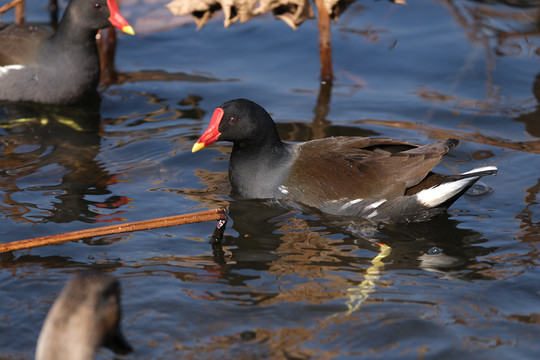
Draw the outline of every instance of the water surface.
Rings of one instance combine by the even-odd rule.
[[[536,359],[540,350],[539,191],[540,187],[539,48],[537,25],[528,22],[539,9],[466,1],[421,1],[402,6],[384,2],[356,1],[332,27],[335,80],[331,88],[320,85],[316,21],[308,21],[295,31],[268,16],[224,29],[219,17],[197,32],[193,23],[163,15],[160,2],[125,2],[122,11],[140,34],[134,37],[119,35],[115,62],[121,81],[106,88],[98,108],[4,107],[0,111],[0,233],[4,242],[100,226],[229,206],[229,219],[222,244],[209,244],[215,223],[211,222],[94,238],[0,255],[0,359],[32,359],[40,327],[52,302],[72,274],[83,269],[98,269],[119,278],[123,288],[124,330],[135,350],[127,359],[350,359],[355,358],[416,359]],[[231,144],[219,143],[192,155],[190,147],[207,126],[213,109],[228,99],[246,97],[263,105],[277,121],[281,136],[291,142],[336,135],[385,136],[423,143],[446,137],[457,137],[463,142],[436,167],[439,172],[456,173],[487,165],[497,166],[500,174],[482,179],[488,192],[461,197],[446,214],[424,223],[387,225],[332,219],[259,201],[234,201],[228,196],[227,169]],[[45,1],[28,3],[28,21],[46,22]],[[110,352],[102,349],[99,358],[114,358]]]

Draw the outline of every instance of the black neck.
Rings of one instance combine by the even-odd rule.
[[[84,47],[95,46],[96,37],[98,30],[81,27],[81,25],[74,22],[68,14],[65,15],[58,27],[56,32],[53,37],[53,41],[58,45],[56,46],[65,47],[67,51],[69,48],[78,47]]]
[[[269,142],[252,144],[246,143],[235,143],[231,155],[229,167],[229,177],[231,184],[233,193],[243,197],[254,198],[267,198],[276,197],[277,188],[283,181],[288,171],[288,165],[294,155],[294,145],[280,142]]]

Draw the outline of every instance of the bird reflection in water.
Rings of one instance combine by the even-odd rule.
[[[0,162],[3,175],[0,179],[0,188],[3,194],[0,212],[15,221],[32,223],[45,222],[65,223],[75,221],[89,222],[102,221],[102,214],[91,208],[118,208],[128,201],[113,194],[101,201],[88,200],[87,196],[100,196],[109,195],[108,185],[115,183],[119,174],[110,174],[96,158],[100,150],[100,123],[99,102],[86,107],[63,107],[24,105],[5,106],[0,134]]]

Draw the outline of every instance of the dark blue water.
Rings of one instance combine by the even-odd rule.
[[[537,359],[540,352],[540,205],[540,113],[537,106],[540,93],[539,42],[535,24],[526,18],[539,10],[475,2],[422,0],[402,6],[384,2],[356,1],[332,27],[335,80],[332,89],[320,87],[316,21],[308,21],[295,31],[268,16],[224,29],[219,17],[197,32],[194,24],[167,27],[182,20],[159,12],[163,3],[124,2],[122,10],[139,34],[133,37],[119,35],[115,64],[122,81],[107,88],[98,109],[4,108],[0,111],[0,242],[4,242],[229,205],[229,219],[222,246],[208,243],[216,224],[212,222],[101,237],[0,255],[0,359],[32,358],[37,337],[49,307],[72,274],[85,268],[99,269],[120,278],[123,290],[123,328],[135,351],[127,359],[350,359],[355,358],[416,359]],[[214,108],[226,100],[243,96],[262,104],[276,118],[283,139],[298,141],[333,135],[386,136],[422,143],[450,136],[463,140],[436,169],[451,174],[486,165],[497,165],[500,174],[483,179],[488,192],[461,197],[446,214],[425,223],[378,226],[359,222],[331,220],[257,201],[233,201],[228,197],[227,168],[231,144],[219,143],[192,155],[191,146],[206,127]],[[28,21],[47,22],[44,2],[28,3]],[[99,358],[113,358],[104,349]]]

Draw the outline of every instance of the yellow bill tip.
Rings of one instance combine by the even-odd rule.
[[[134,28],[133,30],[132,26],[127,25],[122,27],[122,31],[126,33],[131,35],[135,35]]]
[[[193,153],[205,147],[205,144],[201,142],[197,142],[193,145],[192,149],[192,153]]]

